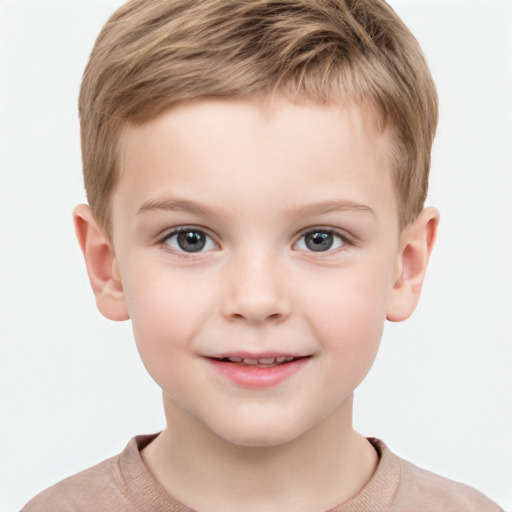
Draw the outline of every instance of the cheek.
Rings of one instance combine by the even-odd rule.
[[[368,350],[372,353],[376,351],[381,338],[385,319],[386,303],[383,297],[370,290],[366,293],[364,289],[360,288],[350,294],[341,292],[333,293],[329,302],[324,308],[316,308],[316,316],[321,320],[315,323],[317,331],[317,336],[321,344],[325,344],[327,349],[332,353],[337,353],[348,359],[353,354],[361,354]]]
[[[201,323],[200,319],[207,308],[205,302],[207,294],[201,292],[201,287],[194,286],[189,282],[183,283],[183,276],[172,274],[167,270],[155,267],[151,270],[143,272],[133,277],[125,286],[125,293],[136,342],[141,357],[149,372],[158,380],[158,374],[165,372],[169,369],[169,365],[178,364],[180,359],[180,348],[188,347],[194,337],[196,330]]]
[[[365,265],[359,270],[353,268],[342,272],[335,278],[325,282],[322,290],[317,289],[306,305],[310,322],[320,343],[342,367],[342,371],[350,373],[366,373],[369,369],[377,351],[382,335],[390,292],[392,287],[391,280],[392,271],[386,272],[382,270],[381,265],[378,261],[375,265]],[[391,269],[392,264],[385,267]]]

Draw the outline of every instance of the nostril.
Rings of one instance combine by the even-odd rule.
[[[251,323],[256,323],[269,322],[276,323],[286,318],[290,312],[288,301],[275,290],[261,290],[247,286],[234,288],[225,298],[222,305],[222,312],[224,316],[232,321],[243,321]]]
[[[233,313],[231,316],[232,319],[237,320],[242,320],[250,322],[269,322],[267,321],[274,322],[278,322],[284,316],[279,313],[275,313],[267,315],[262,315],[257,317],[254,315],[249,315],[251,314],[246,315],[239,313]]]

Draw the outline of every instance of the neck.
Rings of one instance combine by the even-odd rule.
[[[191,508],[203,512],[227,512],[242,510],[253,512],[277,510],[293,510],[297,512],[322,511],[336,506],[357,494],[373,475],[378,461],[376,452],[367,440],[352,429],[352,398],[346,404],[319,424],[298,438],[278,446],[250,447],[235,445],[218,436],[189,416],[180,412],[170,400],[164,398],[168,427],[159,437],[143,450],[142,458],[161,486],[177,499]]]

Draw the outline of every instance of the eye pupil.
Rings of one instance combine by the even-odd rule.
[[[316,252],[325,251],[331,248],[333,244],[333,234],[326,232],[314,232],[306,235],[305,240],[306,246],[311,250]]]
[[[177,239],[178,244],[183,251],[190,252],[197,252],[203,249],[206,243],[206,237],[201,233],[197,231],[184,231],[179,233]]]

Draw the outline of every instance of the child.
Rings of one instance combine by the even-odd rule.
[[[424,208],[432,141],[438,116],[435,89],[417,43],[389,7],[382,1],[147,1],[136,0],[117,10],[100,34],[84,76],[80,99],[84,176],[90,206],[81,205],[75,209],[75,225],[99,309],[108,319],[131,319],[141,359],[162,390],[168,428],[158,435],[135,437],[123,453],[50,488],[27,504],[24,510],[185,510],[214,511],[247,510],[339,511],[374,510],[501,510],[477,491],[426,472],[398,458],[380,440],[363,438],[352,429],[352,392],[366,375],[376,354],[385,318],[400,322],[414,312],[439,219],[436,209]]]

